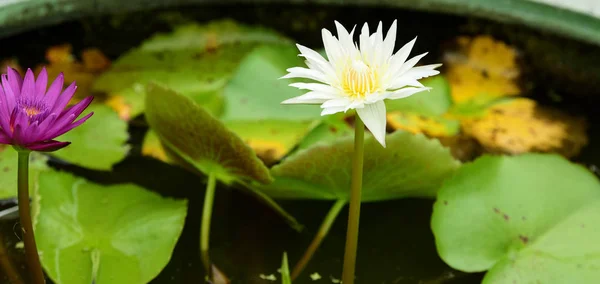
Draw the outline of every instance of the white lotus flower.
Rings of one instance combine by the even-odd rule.
[[[322,34],[327,60],[315,51],[301,45],[297,44],[301,56],[305,58],[308,68],[296,67],[288,69],[289,74],[281,78],[305,78],[318,81],[314,83],[294,83],[289,85],[300,89],[309,90],[306,94],[286,100],[283,104],[321,104],[322,116],[355,109],[365,125],[372,133],[379,143],[385,147],[386,119],[385,99],[400,99],[431,88],[424,87],[418,80],[422,78],[440,74],[434,69],[442,65],[437,64],[414,67],[419,60],[428,53],[421,54],[407,60],[410,52],[414,45],[416,38],[405,45],[397,52],[393,54],[396,38],[397,23],[393,22],[384,40],[381,21],[375,34],[369,35],[369,26],[365,23],[361,31],[358,46],[353,39],[354,29],[349,33],[341,24],[336,21],[338,38],[334,37],[327,29],[322,29]]]

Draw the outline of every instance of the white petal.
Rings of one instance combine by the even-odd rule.
[[[377,141],[385,148],[386,122],[386,113],[385,104],[382,100],[372,104],[365,105],[365,107],[357,109],[357,113],[364,123],[365,125],[371,132]]]
[[[400,77],[395,79],[387,88],[387,90],[396,90],[407,86],[416,87],[425,87],[418,80],[412,77],[404,75]]]
[[[301,56],[307,59],[307,66],[312,69],[316,69],[320,71],[329,76],[334,76],[335,72],[331,64],[317,52],[311,49],[298,44],[297,46],[301,53],[300,57]]]
[[[367,61],[368,62],[373,62],[373,54],[372,45],[369,33],[369,28],[367,23],[365,23],[362,28],[359,38],[360,53],[361,53],[363,60]]]
[[[441,64],[430,64],[432,65],[428,65],[420,66],[412,68],[402,75],[405,76],[409,76],[417,80],[439,74],[440,72],[437,70],[433,70],[443,65]]]
[[[351,104],[351,101],[347,98],[335,98],[337,99],[332,99],[325,102],[321,105],[321,108],[340,107],[344,107],[344,108]]]
[[[390,57],[392,56],[394,47],[395,45],[397,29],[397,22],[395,19],[387,33],[384,42],[383,40],[382,52],[384,60],[386,60]]]
[[[288,68],[287,71],[289,73],[279,79],[300,78],[305,78],[317,81],[328,84],[329,83],[326,75],[321,72],[320,71],[306,68],[298,67]]]
[[[414,57],[403,63],[401,68],[396,73],[392,75],[394,77],[403,75],[406,72],[412,68],[417,64],[419,60],[428,54],[428,52],[421,54]]]
[[[428,87],[417,88],[411,87],[407,87],[391,93],[389,93],[386,98],[391,100],[405,98],[417,93],[427,90],[428,90],[432,89]]]
[[[293,83],[288,85],[300,89],[309,90],[318,92],[322,93],[326,93],[330,94],[335,95],[339,93],[338,89],[334,88],[329,85],[317,83]]]
[[[328,115],[340,112],[344,112],[345,110],[345,108],[343,107],[331,107],[329,108],[324,108],[322,112],[321,111],[321,116]]]
[[[282,102],[282,104],[321,104],[329,100],[337,98],[337,97],[331,94],[326,93],[314,92],[307,92],[307,93],[297,97],[291,98]]]
[[[390,68],[388,71],[389,73],[394,74],[401,68],[403,64],[407,59],[417,39],[417,37],[414,38],[414,39],[406,44],[397,52],[390,58]]]
[[[354,27],[350,33],[337,21],[335,21],[335,23],[339,40],[339,42],[344,51],[345,51],[350,54],[352,53],[354,48],[353,35],[355,27]]]
[[[383,64],[384,56],[382,48],[383,50],[383,38],[382,23],[380,20],[378,27],[376,31],[373,35],[373,46],[374,58],[372,63],[376,66],[380,66]],[[384,59],[387,60],[387,58]]]
[[[342,50],[338,41],[327,29],[322,29],[322,37],[324,45],[325,50],[329,61],[335,70],[339,60],[343,55]]]

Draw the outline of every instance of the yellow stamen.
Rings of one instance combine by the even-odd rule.
[[[28,116],[31,117],[40,113],[41,111],[41,110],[35,107],[25,107],[24,109]]]
[[[346,67],[342,74],[342,88],[347,95],[354,98],[359,97],[364,97],[375,92],[379,89],[379,78],[377,72],[371,68],[361,60],[355,60]]]

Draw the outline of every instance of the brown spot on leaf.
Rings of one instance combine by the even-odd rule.
[[[529,242],[529,238],[528,237],[523,235],[519,235],[519,239],[524,243],[522,244],[527,244]]]
[[[337,133],[338,129],[334,127],[329,127],[329,131],[333,133]]]
[[[504,213],[503,216],[503,218],[507,221],[509,221],[510,218],[509,215],[508,215]]]
[[[4,167],[3,170],[3,172],[7,172],[11,169],[8,167]]]
[[[444,200],[443,203],[444,205],[448,205],[448,201]]]

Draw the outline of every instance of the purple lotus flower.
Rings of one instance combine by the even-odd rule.
[[[91,113],[76,121],[75,120],[90,104],[94,97],[90,96],[73,106],[66,108],[77,88],[74,82],[63,91],[64,76],[61,72],[47,90],[48,78],[47,71],[43,68],[36,80],[32,71],[28,69],[23,80],[15,69],[9,67],[6,74],[2,74],[0,89],[0,144],[8,144],[18,148],[48,152],[57,150],[70,144],[70,142],[60,142],[53,139],[84,123],[94,113]]]

